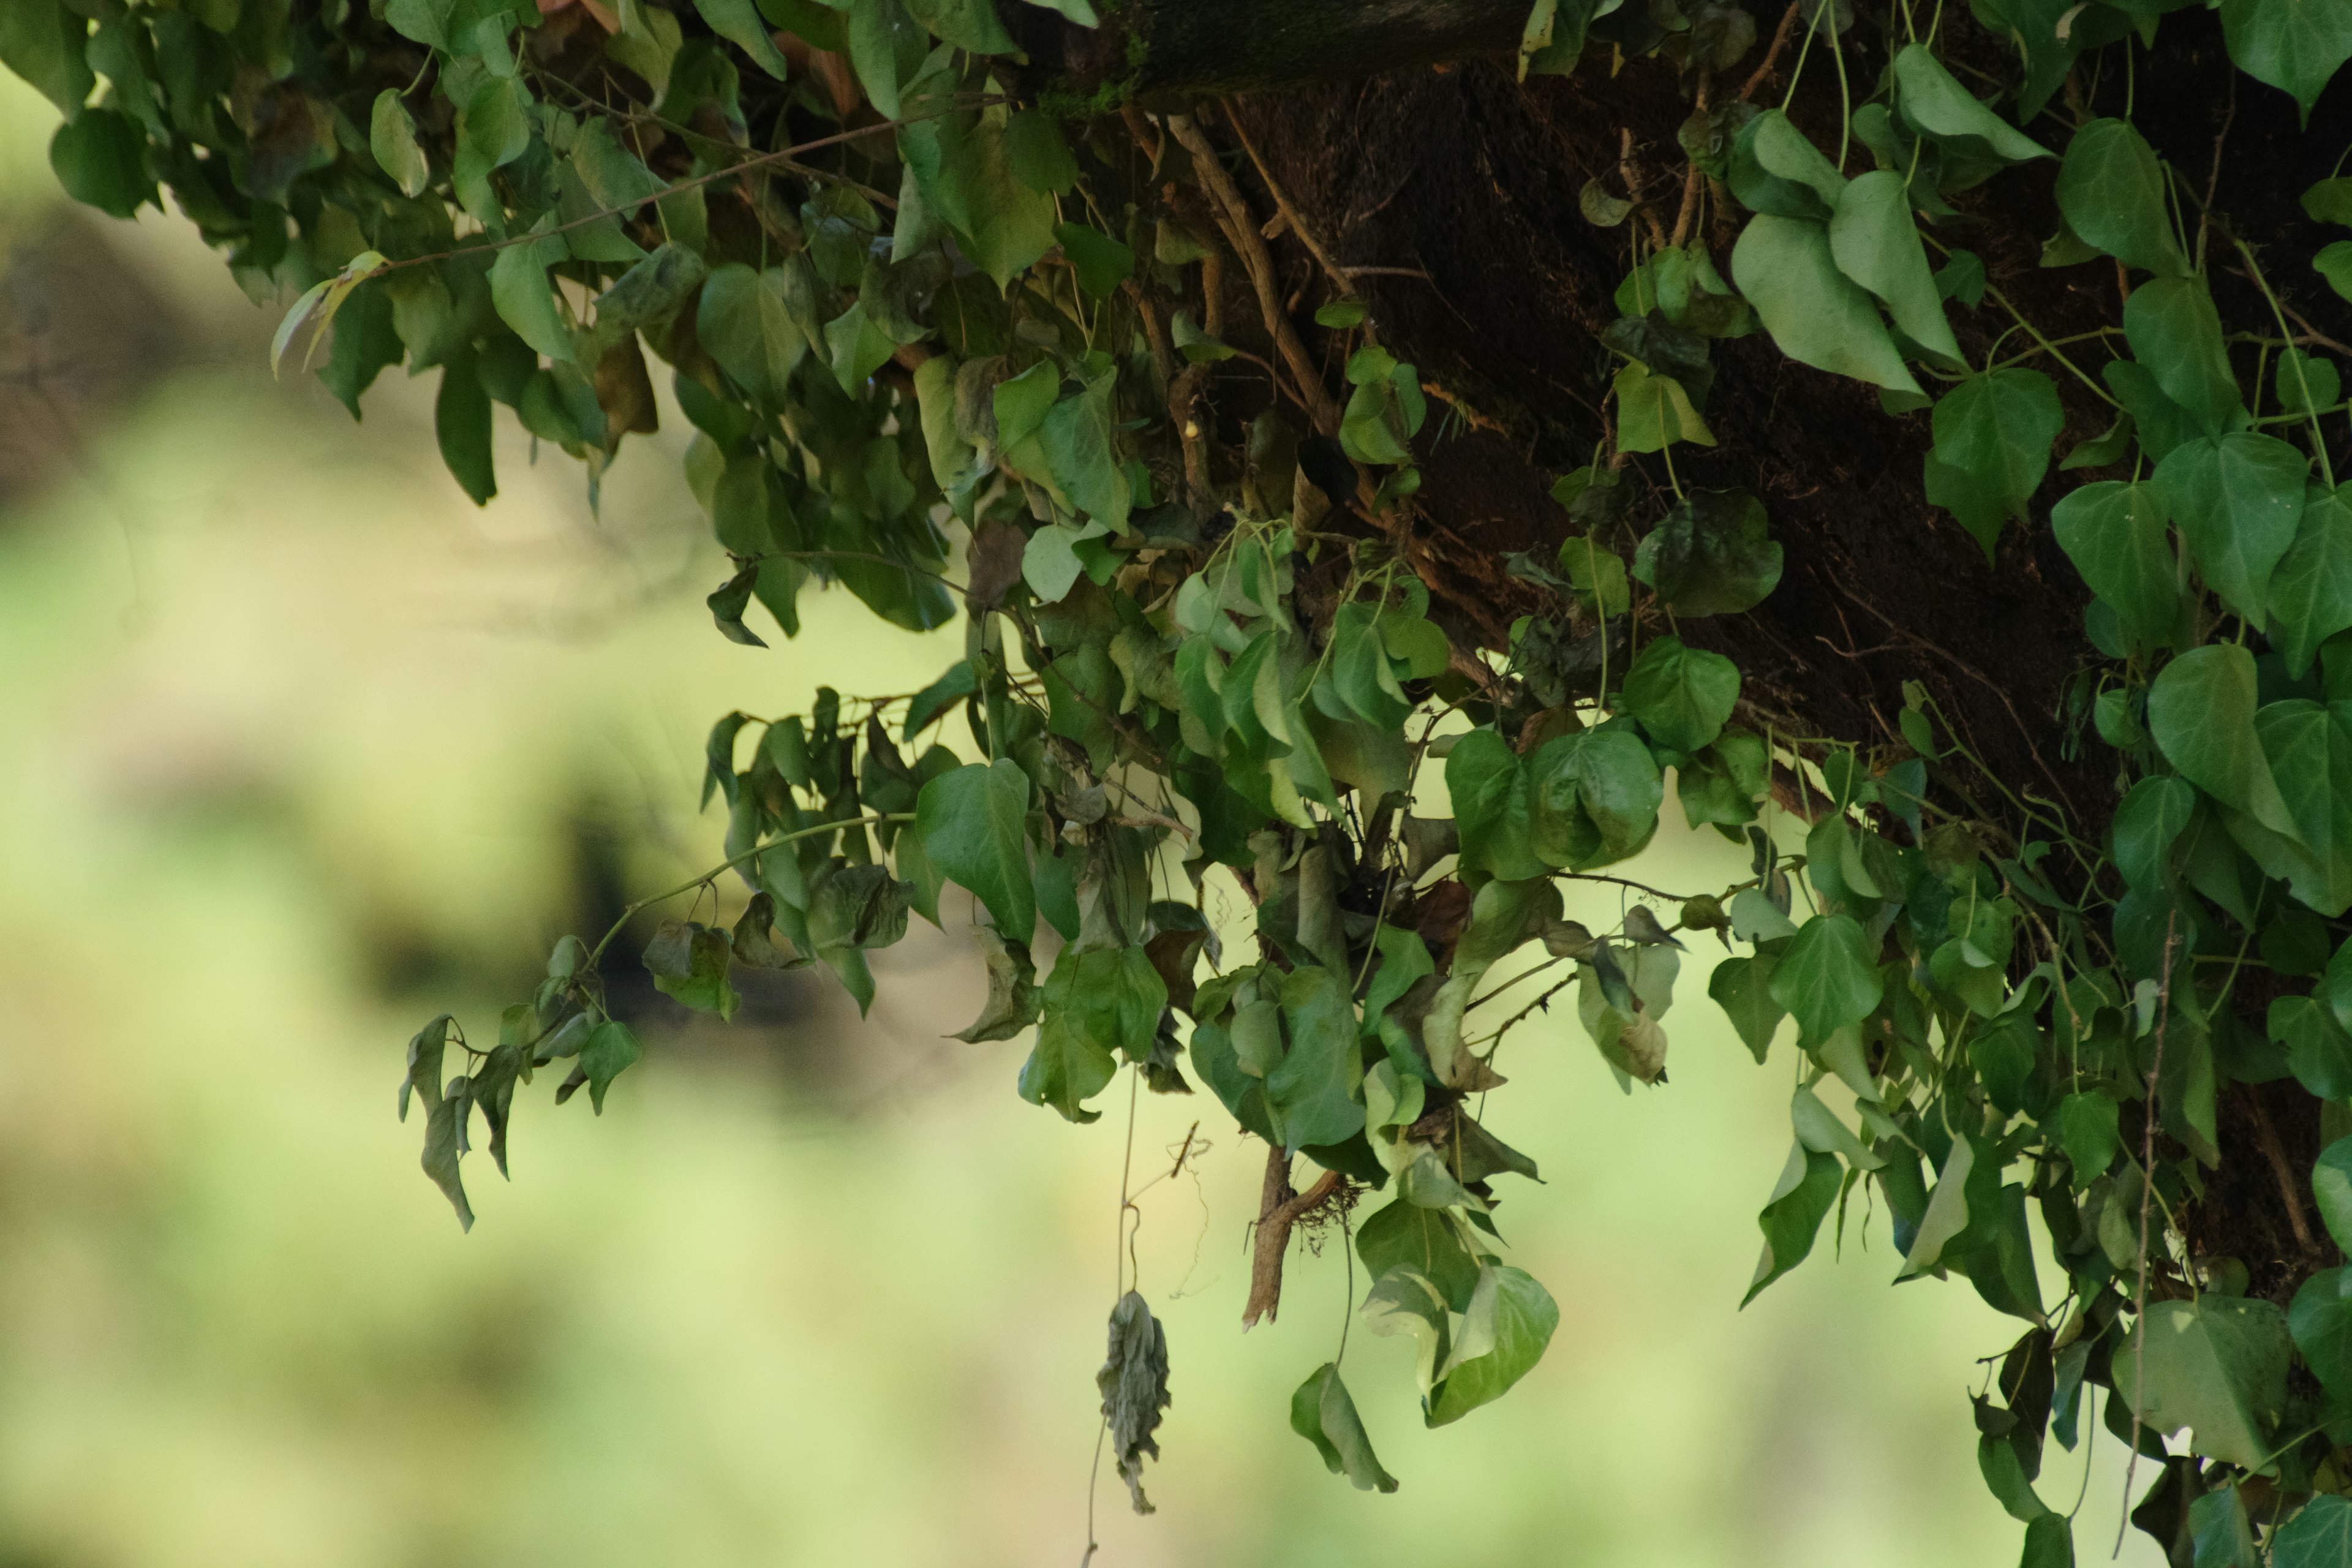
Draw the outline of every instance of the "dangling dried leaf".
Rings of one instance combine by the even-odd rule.
[[[950,1037],[971,1044],[1012,1038],[1034,1021],[1039,1008],[1033,963],[1024,944],[1006,942],[992,927],[982,925],[973,928],[984,946],[989,987],[988,997],[980,1016],[966,1028]]]
[[[1096,1376],[1118,1473],[1129,1489],[1134,1510],[1140,1515],[1155,1511],[1139,1484],[1143,1459],[1159,1458],[1159,1447],[1152,1436],[1161,1420],[1160,1413],[1170,1403],[1167,1349],[1163,1328],[1139,1294],[1129,1289],[1110,1313],[1108,1359]]]

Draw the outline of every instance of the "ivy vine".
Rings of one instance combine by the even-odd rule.
[[[1124,79],[1041,82],[1005,12],[965,0],[16,0],[0,8],[0,58],[61,110],[51,161],[68,193],[121,217],[169,194],[257,299],[299,289],[273,356],[310,363],[351,410],[383,370],[436,371],[440,455],[476,502],[496,494],[495,408],[600,476],[625,438],[656,424],[649,350],[695,429],[685,471],[732,564],[707,602],[720,634],[764,647],[754,607],[787,638],[813,586],[845,591],[896,627],[964,626],[964,654],[920,693],[717,721],[702,800],[727,812],[725,862],[551,952],[543,983],[480,1040],[444,1015],[410,1041],[400,1110],[423,1110],[425,1170],[470,1226],[461,1167],[478,1116],[502,1172],[517,1090],[546,1071],[600,1107],[644,1047],[604,999],[614,942],[640,912],[725,886],[738,913],[664,922],[640,959],[670,997],[730,1017],[738,970],[823,965],[866,1008],[869,960],[922,916],[979,941],[989,981],[966,1041],[1029,1036],[1016,1092],[1068,1121],[1095,1121],[1115,1083],[1212,1098],[1268,1152],[1245,1322],[1275,1318],[1293,1227],[1349,1210],[1367,1329],[1416,1338],[1424,1419],[1444,1426],[1504,1395],[1543,1354],[1559,1311],[1504,1241],[1494,1205],[1535,1164],[1485,1124],[1497,1048],[1559,992],[1624,1088],[1668,1080],[1668,1012],[1691,944],[1720,943],[1706,988],[1757,1058],[1793,1064],[1789,1160],[1763,1203],[1751,1298],[1801,1264],[1859,1185],[1891,1214],[1903,1278],[1958,1276],[2025,1326],[1975,1402],[1981,1471],[2038,1568],[2074,1561],[2073,1520],[2038,1490],[2047,1446],[2092,1442],[2091,1412],[2158,1475],[2133,1516],[2184,1563],[2352,1563],[2352,492],[2337,489],[2347,351],[2281,293],[2282,268],[2352,299],[2352,237],[2296,256],[2231,226],[2220,147],[2202,179],[2151,147],[2134,74],[2170,48],[2169,0],[1858,8],[1816,0],[1769,16],[1717,0],[1537,0],[1518,38],[1522,77],[1669,59],[1688,105],[1670,169],[1626,160],[1584,187],[1580,216],[1624,242],[1604,438],[1554,489],[1564,542],[1507,563],[1540,605],[1488,648],[1433,604],[1417,505],[1433,392],[1229,115]],[[1762,489],[1686,485],[1675,455],[1716,447],[1715,344],[1760,334],[1789,362],[1864,384],[1928,433],[1918,493],[1984,547],[2045,522],[2088,592],[2069,744],[2114,773],[2106,821],[1986,763],[1923,684],[1876,735],[1792,736],[1762,722],[1705,626],[1764,604],[1784,567]],[[2255,1260],[2200,1251],[2181,1216],[2224,1174],[2220,1107],[2233,1087],[2291,1080],[2316,1100],[2326,1150],[2306,1172],[2261,1140],[2295,1252]],[[2284,93],[2305,117],[2352,51],[2347,0],[2221,0],[2231,91]],[[1138,1510],[1169,1379],[1166,1340],[1141,1294],[1116,1305],[1099,1391],[1108,1445]],[[1748,850],[1745,880],[1684,895],[1626,878],[1657,830],[1670,775],[1681,812]],[[1298,1385],[1290,1424],[1357,1488],[1394,1490],[1335,1363]],[[2036,321],[2007,290],[2021,241],[2108,303],[2084,331]],[[2051,193],[2053,233],[1988,233],[1974,192],[2026,180]],[[1636,895],[1609,931],[1564,920],[1559,885],[1586,879]],[[1229,952],[1203,911],[1212,883],[1247,900],[1255,941]],[[2343,158],[2301,198],[2313,222],[2352,226]],[[1556,978],[1538,994],[1487,984],[1497,965],[1539,946]],[[1268,233],[1312,255],[1316,297],[1286,300]],[[1115,30],[1126,7],[1055,0],[1055,21]],[[1451,816],[1415,814],[1440,774]],[[960,714],[971,754],[933,737]]]

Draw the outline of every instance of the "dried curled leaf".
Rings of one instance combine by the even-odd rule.
[[[1108,1359],[1096,1376],[1118,1473],[1129,1489],[1134,1510],[1140,1515],[1154,1511],[1139,1483],[1143,1460],[1160,1457],[1153,1435],[1171,1399],[1167,1385],[1169,1369],[1164,1330],[1139,1292],[1129,1290],[1109,1314]]]

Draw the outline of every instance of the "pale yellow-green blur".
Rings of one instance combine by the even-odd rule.
[[[440,1005],[485,1035],[583,900],[572,826],[586,813],[622,835],[628,885],[642,892],[713,858],[719,824],[693,811],[703,731],[726,709],[786,712],[824,681],[863,692],[911,691],[956,656],[960,630],[921,640],[882,631],[844,595],[811,600],[802,639],[761,653],[721,641],[698,602],[724,572],[675,472],[675,437],[632,443],[592,519],[576,467],[504,427],[499,501],[478,513],[442,471],[430,438],[430,382],[387,376],[357,428],[308,375],[268,375],[268,328],[182,222],[152,215],[105,236],[188,350],[0,515],[0,1559],[25,1568],[391,1568],[1076,1563],[1082,1550],[1127,1114],[1123,1082],[1097,1126],[1075,1129],[1013,1096],[1023,1045],[942,1041],[977,1005],[969,939],[924,929],[886,961],[873,1021],[812,984],[791,992],[798,1020],[753,1048],[705,1028],[656,1037],[598,1118],[541,1080],[519,1098],[511,1184],[467,1162],[479,1224],[466,1237],[415,1166],[419,1129],[393,1119],[402,1041]],[[1563,1311],[1549,1357],[1507,1401],[1433,1434],[1417,1418],[1409,1345],[1355,1331],[1343,1367],[1399,1494],[1357,1494],[1286,1427],[1288,1392],[1337,1346],[1347,1285],[1339,1245],[1293,1258],[1279,1322],[1241,1334],[1244,1235],[1263,1160],[1206,1097],[1143,1100],[1132,1138],[1139,1187],[1196,1119],[1213,1145],[1192,1171],[1142,1194],[1139,1283],[1168,1325],[1175,1391],[1143,1521],[1108,1475],[1097,1503],[1101,1564],[2009,1564],[2021,1534],[1978,1483],[1967,1395],[2018,1331],[1958,1282],[1896,1288],[1884,1215],[1849,1215],[1844,1237],[1740,1312],[1765,1199],[1788,1149],[1789,1046],[1759,1068],[1704,996],[1702,938],[1671,1015],[1670,1086],[1622,1097],[1565,1005],[1513,1037],[1495,1127],[1541,1163],[1547,1185],[1513,1185],[1499,1222]],[[46,111],[11,81],[0,94],[0,240],[35,237],[54,216]],[[1720,839],[1687,835],[1672,809],[1643,878],[1694,889],[1744,874]],[[2121,1465],[2104,1436],[2076,1537],[2085,1562],[2113,1542]],[[2072,1507],[2083,1458],[2053,1450],[2042,1493]]]

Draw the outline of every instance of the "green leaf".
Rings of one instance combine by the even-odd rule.
[[[2315,487],[2307,492],[2295,538],[2272,574],[2268,595],[2272,640],[2292,678],[2299,679],[2312,668],[2322,642],[2352,626],[2352,496]]]
[[[427,158],[417,142],[415,123],[404,104],[399,89],[386,89],[378,94],[372,111],[370,147],[376,163],[406,196],[419,196],[430,184],[431,173]]]
[[[666,187],[621,141],[610,121],[598,116],[584,122],[576,135],[570,155],[572,164],[598,209],[631,209],[661,195]]]
[[[2289,1330],[2298,1351],[2332,1399],[2339,1405],[2352,1402],[2352,1269],[2339,1268],[2320,1271],[2305,1280],[2296,1292],[2288,1310]]]
[[[560,310],[546,268],[569,255],[562,236],[549,236],[499,250],[488,273],[491,299],[499,316],[535,352],[549,358],[569,362],[573,356],[571,331]]]
[[[2158,465],[2153,477],[2189,546],[2205,582],[2225,603],[2257,626],[2263,624],[2272,574],[2296,538],[2305,510],[2308,459],[2289,443],[2261,435],[2239,432],[2189,441],[2172,451]]]
[[[729,983],[730,936],[725,928],[673,921],[663,922],[646,949],[642,961],[660,991],[696,1011],[714,1013],[730,1022],[741,1000]]]
[[[1367,315],[1367,305],[1362,300],[1349,298],[1329,300],[1317,310],[1314,318],[1318,324],[1332,330],[1349,330],[1361,325]]]
[[[977,895],[997,929],[1009,941],[1026,943],[1036,925],[1036,902],[1025,827],[1031,784],[1020,767],[1010,759],[1001,758],[989,764],[971,763],[932,780],[922,787],[917,801],[917,827],[926,856],[951,879]]]
[[[1081,290],[1090,299],[1099,301],[1108,299],[1134,273],[1135,257],[1132,248],[1087,226],[1066,222],[1056,226],[1054,233],[1066,256],[1074,266]]]
[[[2331,1010],[2317,996],[2282,996],[2270,1002],[2266,1021],[2267,1037],[2284,1047],[2288,1068],[2305,1088],[2322,1100],[2352,1101],[2352,1038],[2336,1022]]]
[[[992,0],[906,0],[907,8],[924,27],[953,47],[978,54],[1011,54],[1016,47],[996,15]]]
[[[1788,1162],[1758,1220],[1765,1238],[1755,1273],[1741,1303],[1743,1307],[1769,1285],[1799,1265],[1810,1252],[1821,1224],[1835,1199],[1843,1179],[1843,1166],[1834,1155],[1811,1151],[1801,1142],[1792,1143]]]
[[[1085,1108],[1082,1102],[1107,1088],[1118,1069],[1112,1055],[1084,1031],[1067,1008],[1048,1005],[1032,1052],[1021,1069],[1016,1089],[1022,1099],[1034,1104],[1051,1107],[1072,1122],[1084,1123],[1098,1120],[1100,1113]]]
[[[1663,778],[1652,752],[1630,729],[1614,725],[1559,737],[1540,746],[1526,762],[1524,772],[1529,793],[1529,842],[1541,863],[1580,870],[1628,857],[1646,846],[1654,833],[1664,795]]]
[[[2072,230],[2087,243],[2127,264],[2164,277],[2180,277],[2189,270],[2170,222],[2164,173],[2153,149],[2127,121],[2098,118],[2080,128],[2070,142],[2054,189],[2060,210]]]
[[[473,1102],[467,1079],[461,1077],[450,1081],[448,1097],[432,1105],[426,1121],[421,1167],[449,1201],[464,1230],[469,1232],[474,1217],[461,1182],[460,1163],[465,1148],[465,1131]]]
[[[2222,0],[2220,8],[2225,42],[2231,60],[2245,73],[2294,98],[2305,121],[2321,93],[2352,53],[2352,8],[2340,0]]]
[[[2156,278],[2142,284],[2131,292],[2123,311],[2126,339],[2137,359],[2151,372],[2163,393],[2185,411],[2197,432],[2213,437],[2230,429],[2243,416],[2242,404],[2216,310],[2201,278]],[[2138,421],[2145,431],[2151,422],[2143,416]]]
[[[1107,372],[1093,378],[1077,395],[1059,400],[1046,412],[1035,433],[1047,471],[1056,487],[1089,517],[1121,533],[1127,530],[1130,500],[1129,483],[1114,447],[1116,372]]]
[[[2315,1163],[2312,1176],[2312,1191],[2325,1226],[2340,1248],[2352,1249],[2346,1245],[2352,1240],[2352,1137],[2330,1142]]]
[[[1468,1307],[1480,1270],[1445,1212],[1415,1205],[1401,1195],[1358,1227],[1356,1248],[1369,1273],[1377,1280],[1396,1268],[1407,1268],[1427,1278],[1440,1289],[1449,1308],[1459,1312]]]
[[[121,219],[131,219],[142,204],[156,200],[155,184],[146,167],[146,138],[130,118],[110,108],[93,108],[59,125],[50,142],[50,164],[64,190],[75,199]]]
[[[2345,704],[2329,707],[2301,699],[2268,703],[2255,714],[2255,727],[2271,773],[2293,824],[2291,854],[2270,854],[2265,841],[2241,830],[2238,837],[2268,874],[2288,880],[2297,899],[2331,919],[2352,908],[2352,723],[2347,722]]]
[[[772,408],[784,407],[792,399],[791,378],[812,344],[813,299],[806,278],[794,268],[781,265],[760,272],[738,262],[714,268],[704,283],[697,312],[697,336],[714,360],[751,399]]]
[[[2191,1428],[2190,1451],[2252,1469],[2270,1462],[2275,1422],[2285,1403],[2290,1340],[2285,1316],[2275,1304],[2261,1299],[2231,1299],[2209,1294],[2196,1300],[2150,1301],[2139,1326],[2113,1356],[2114,1390],[2145,1426],[2162,1435]]]
[[[782,82],[788,78],[788,67],[751,0],[693,0],[697,10],[711,31],[740,47],[770,76]]]
[[[1364,1130],[1364,1110],[1360,1101],[1362,1072],[1356,1013],[1349,998],[1348,979],[1317,964],[1303,964],[1282,981],[1281,1003],[1289,1049],[1265,1077],[1265,1093],[1278,1133],[1290,1149],[1339,1144]]]
[[[2022,368],[1998,371],[1967,379],[1937,404],[1932,419],[1935,437],[1934,461],[1966,476],[1970,490],[2022,521],[2027,515],[2027,503],[2047,472],[2054,441],[2063,426],[2063,414],[2052,382],[2041,372]],[[1961,518],[1989,548],[1989,531],[1965,512]]]
[[[2343,400],[2341,375],[2333,361],[2291,347],[2280,352],[2273,373],[2273,387],[2284,412],[2307,415],[2329,410]]]
[[[2075,1190],[2081,1191],[2108,1170],[2120,1145],[2117,1102],[2105,1095],[2080,1091],[2065,1097],[2059,1106],[2057,1119],[2059,1140],[2072,1165]]]
[[[68,121],[79,115],[96,83],[87,60],[88,27],[84,19],[58,0],[11,0],[0,8],[0,62],[46,96]]]
[[[1810,1045],[1826,1041],[1837,1029],[1864,1018],[1879,1003],[1884,988],[1863,926],[1849,915],[1817,915],[1804,922],[1780,958],[1770,981],[1769,996],[1797,1019],[1802,1041]]]
[[[2150,777],[2137,782],[2117,808],[2112,826],[2115,862],[2128,886],[2136,889],[2162,887],[2168,877],[2167,858],[2175,841],[2189,824],[2197,801],[2193,791],[2178,778]]]
[[[1787,1011],[1771,995],[1771,983],[1777,962],[1770,954],[1721,959],[1709,975],[1708,993],[1729,1017],[1738,1035],[1760,1065],[1765,1061],[1770,1044]]]
[[[1443,1377],[1427,1400],[1426,1421],[1431,1427],[1445,1425],[1501,1396],[1540,1359],[1559,1321],[1559,1307],[1541,1284],[1516,1267],[1483,1264],[1465,1316],[1466,1321]]]
[[[1622,695],[1627,710],[1655,741],[1678,752],[1697,752],[1715,740],[1737,706],[1741,685],[1738,667],[1722,655],[1685,647],[1677,637],[1665,636],[1645,645],[1625,681]]]
[[[1658,528],[1643,538],[1635,554],[1633,575],[1654,588],[1679,617],[1742,613],[1762,601],[1780,582],[1783,563],[1782,547],[1769,538],[1768,517],[1760,501],[1746,489],[1696,490],[1678,499]],[[1562,544],[1562,563],[1572,567],[1580,547],[1573,539]]]
[[[845,395],[859,396],[866,383],[891,356],[895,343],[872,319],[862,300],[824,325],[824,333],[829,363]]]
[[[951,1037],[972,1044],[1014,1037],[1036,1020],[1039,1005],[1033,963],[1025,944],[1007,943],[992,926],[982,925],[975,930],[983,946],[989,989],[981,1015],[972,1024]]]
[[[1661,451],[1677,440],[1712,447],[1717,441],[1693,406],[1682,384],[1669,376],[1654,375],[1639,362],[1627,363],[1617,373],[1612,385],[1619,414],[1617,438],[1620,450],[1639,453]]]
[[[1045,253],[1056,240],[1054,199],[1033,189],[1014,172],[1003,127],[986,120],[953,137],[942,132],[943,153],[936,193],[940,212],[961,235],[966,255],[1003,289]]]
[[[1957,364],[1964,362],[1943,310],[1943,304],[1911,214],[1906,175],[1884,169],[1853,178],[1840,195],[1828,231],[1832,256],[1842,273],[1876,296],[1885,306],[1895,326],[1925,350]]]
[[[1504,881],[1519,881],[1543,875],[1547,868],[1536,856],[1530,837],[1530,804],[1528,780],[1520,761],[1506,741],[1490,730],[1480,729],[1463,735],[1445,761],[1445,780],[1458,827],[1463,868],[1487,872]]]
[[[643,1047],[635,1035],[626,1025],[609,1017],[591,1032],[579,1050],[579,1069],[585,1077],[595,1113],[600,1116],[604,1094],[614,1079],[642,1058]]]
[[[436,435],[444,461],[467,495],[479,506],[497,494],[493,451],[491,403],[481,383],[473,356],[469,353],[445,365],[435,409]]]
[[[2315,1496],[2274,1533],[2271,1544],[2270,1568],[2344,1568],[2352,1563],[2352,1500],[2328,1493]]]
[[[2113,607],[2127,633],[2143,647],[2162,647],[2173,642],[2181,616],[2177,561],[2169,542],[2162,498],[2148,481],[2100,481],[2080,487],[2062,499],[2050,513],[2055,537],[2094,593]]]
[[[1400,1483],[1381,1468],[1336,1363],[1325,1363],[1293,1394],[1290,1411],[1291,1428],[1314,1445],[1332,1474],[1345,1474],[1358,1489],[1393,1493]]]
[[[1141,1515],[1154,1511],[1140,1486],[1143,1461],[1160,1455],[1154,1435],[1171,1399],[1168,1388],[1169,1367],[1165,1331],[1139,1293],[1130,1289],[1121,1296],[1109,1315],[1108,1359],[1096,1374],[1105,1426],[1118,1475],[1129,1485],[1133,1510]]]
[[[2331,243],[2314,255],[2312,265],[2340,297],[2352,300],[2352,240],[2339,240]]]
[[[2192,649],[2169,662],[2157,677],[2147,698],[2147,727],[2160,750],[2185,778],[2223,804],[2245,813],[2272,831],[2292,837],[2296,830],[2268,763],[2253,721],[2258,699],[2253,657],[2236,644],[2215,644]]]
[[[1898,90],[1898,111],[1916,132],[1965,153],[1982,153],[2002,162],[2018,163],[2052,154],[1996,115],[1967,91],[1924,44],[1911,43],[1897,53],[1891,66]]]
[[[1780,351],[1804,364],[1915,395],[1920,392],[1866,293],[1837,269],[1824,225],[1761,213],[1751,220],[1736,244],[1731,263],[1736,282]]]

